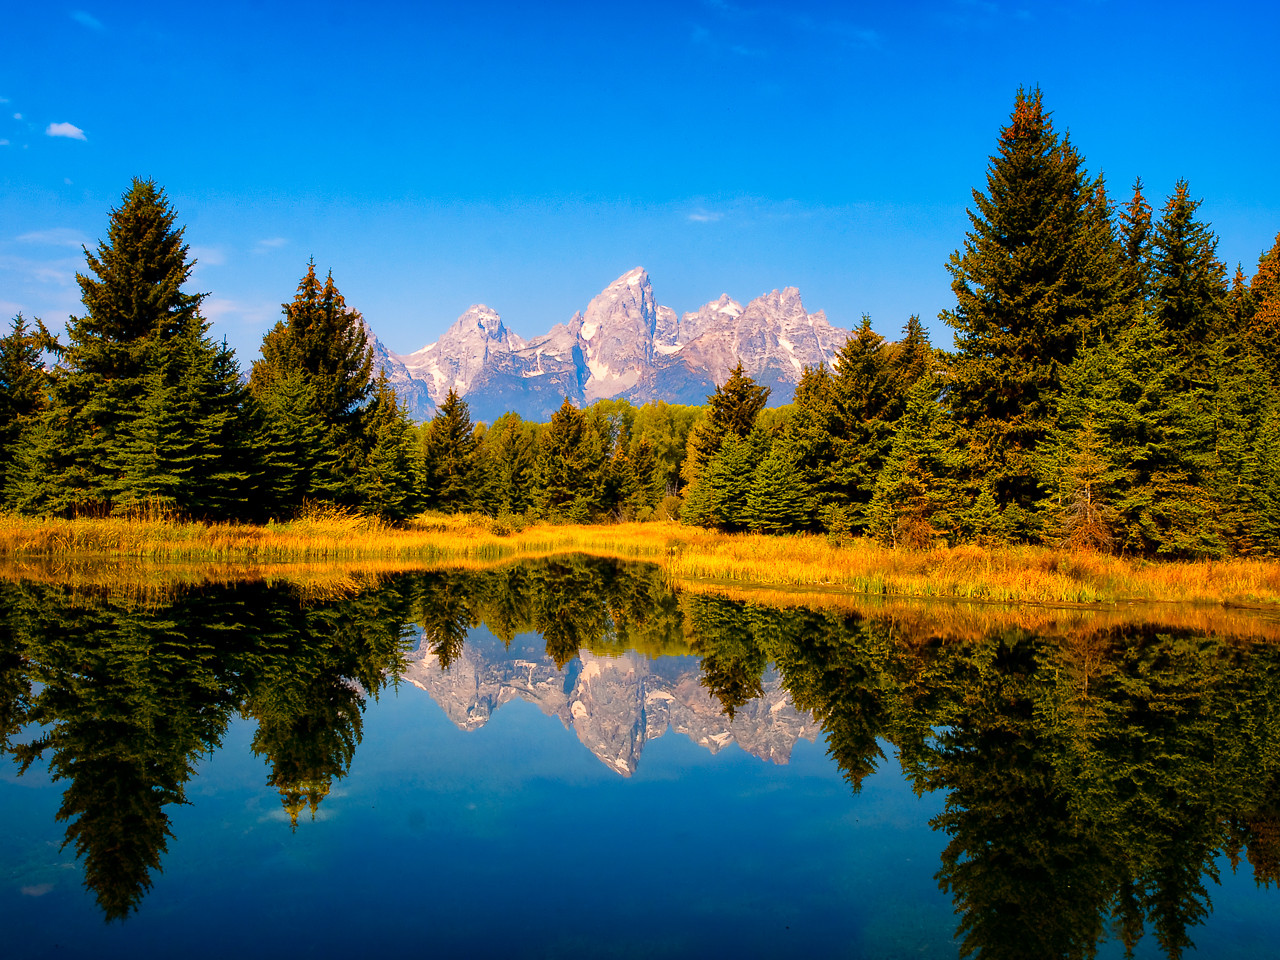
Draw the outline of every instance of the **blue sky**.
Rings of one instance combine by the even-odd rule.
[[[37,315],[58,328],[79,306],[74,274],[133,176],[154,177],[167,191],[199,262],[192,288],[210,293],[204,309],[247,364],[313,255],[393,351],[408,352],[435,338],[471,303],[486,302],[525,337],[543,332],[632,266],[647,266],[659,301],[685,312],[725,292],[743,301],[775,287],[798,285],[808,306],[849,327],[866,311],[880,332],[895,337],[910,313],[921,313],[943,344],[951,338],[935,315],[952,303],[945,261],[964,239],[965,212],[1020,85],[1040,85],[1057,124],[1121,197],[1140,174],[1156,206],[1184,176],[1220,238],[1219,255],[1249,271],[1280,230],[1280,123],[1274,98],[1280,15],[1265,4],[950,1],[877,4],[693,2],[646,4],[277,4],[10,4],[0,19],[6,41],[0,81],[0,313]]]

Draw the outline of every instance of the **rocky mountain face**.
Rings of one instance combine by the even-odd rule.
[[[789,403],[803,367],[830,361],[850,332],[830,325],[823,312],[806,313],[796,287],[772,291],[743,306],[726,295],[682,316],[656,302],[647,271],[637,267],[615,280],[565,324],[557,324],[545,335],[526,341],[508,330],[497,313],[484,305],[471,306],[438,341],[408,355],[396,355],[375,339],[375,363],[382,365],[413,417],[428,419],[452,388],[467,400],[473,419],[491,421],[510,409],[527,419],[546,421],[566,396],[580,406],[600,399],[618,397],[638,403],[655,400],[700,405],[740,360],[748,374],[771,389],[770,405]]]
[[[617,657],[598,657],[584,651],[562,671],[537,647],[520,645],[519,638],[509,649],[485,630],[471,633],[461,655],[445,669],[424,642],[410,657],[404,678],[431,696],[461,730],[479,729],[500,706],[516,698],[535,704],[544,714],[557,716],[604,765],[626,778],[634,773],[646,742],[672,730],[714,753],[735,742],[750,754],[775,763],[786,764],[797,740],[815,741],[819,728],[810,715],[800,713],[792,705],[776,673],[766,674],[763,696],[737,710],[731,721],[718,703],[700,683],[696,657],[666,657],[654,661],[633,652]]]

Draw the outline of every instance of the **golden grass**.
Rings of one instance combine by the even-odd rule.
[[[284,564],[375,563],[385,572],[445,565],[483,566],[501,561],[569,553],[652,561],[663,564],[678,584],[705,582],[785,588],[825,588],[864,595],[1050,604],[1092,604],[1137,601],[1272,606],[1280,603],[1280,563],[1269,561],[1155,562],[1038,547],[985,548],[972,545],[918,551],[888,548],[864,539],[835,546],[822,537],[806,535],[778,537],[722,533],[668,523],[597,525],[536,525],[513,533],[480,516],[423,516],[404,528],[393,528],[359,516],[338,514],[260,526],[114,518],[62,520],[0,515],[0,559],[65,563],[93,560],[174,562],[263,567]]]

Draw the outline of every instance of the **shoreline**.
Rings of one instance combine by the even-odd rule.
[[[973,544],[920,550],[892,549],[862,538],[835,546],[819,535],[728,534],[666,522],[577,525],[534,524],[519,530],[480,515],[424,516],[396,529],[362,517],[339,514],[264,525],[198,523],[156,519],[40,519],[0,514],[0,558],[10,563],[49,565],[134,561],[244,565],[361,563],[387,567],[456,564],[479,566],[572,553],[658,563],[680,582],[923,599],[1092,606],[1125,602],[1206,604],[1270,609],[1280,606],[1280,560],[1155,561],[1036,546],[981,547]]]

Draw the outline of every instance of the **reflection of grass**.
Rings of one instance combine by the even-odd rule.
[[[0,516],[0,556],[11,560],[41,558],[55,564],[103,558],[228,565],[347,563],[404,569],[442,564],[481,566],[504,560],[575,552],[664,563],[675,580],[794,587],[828,586],[861,594],[1016,602],[1087,603],[1135,600],[1259,604],[1280,604],[1280,562],[1248,560],[1183,563],[1146,561],[1037,547],[984,548],[972,545],[919,551],[894,550],[863,539],[835,547],[822,537],[729,535],[667,523],[586,526],[542,524],[514,531],[479,516],[422,517],[400,530],[364,518],[338,513],[265,526],[120,519],[41,520],[12,516]]]

